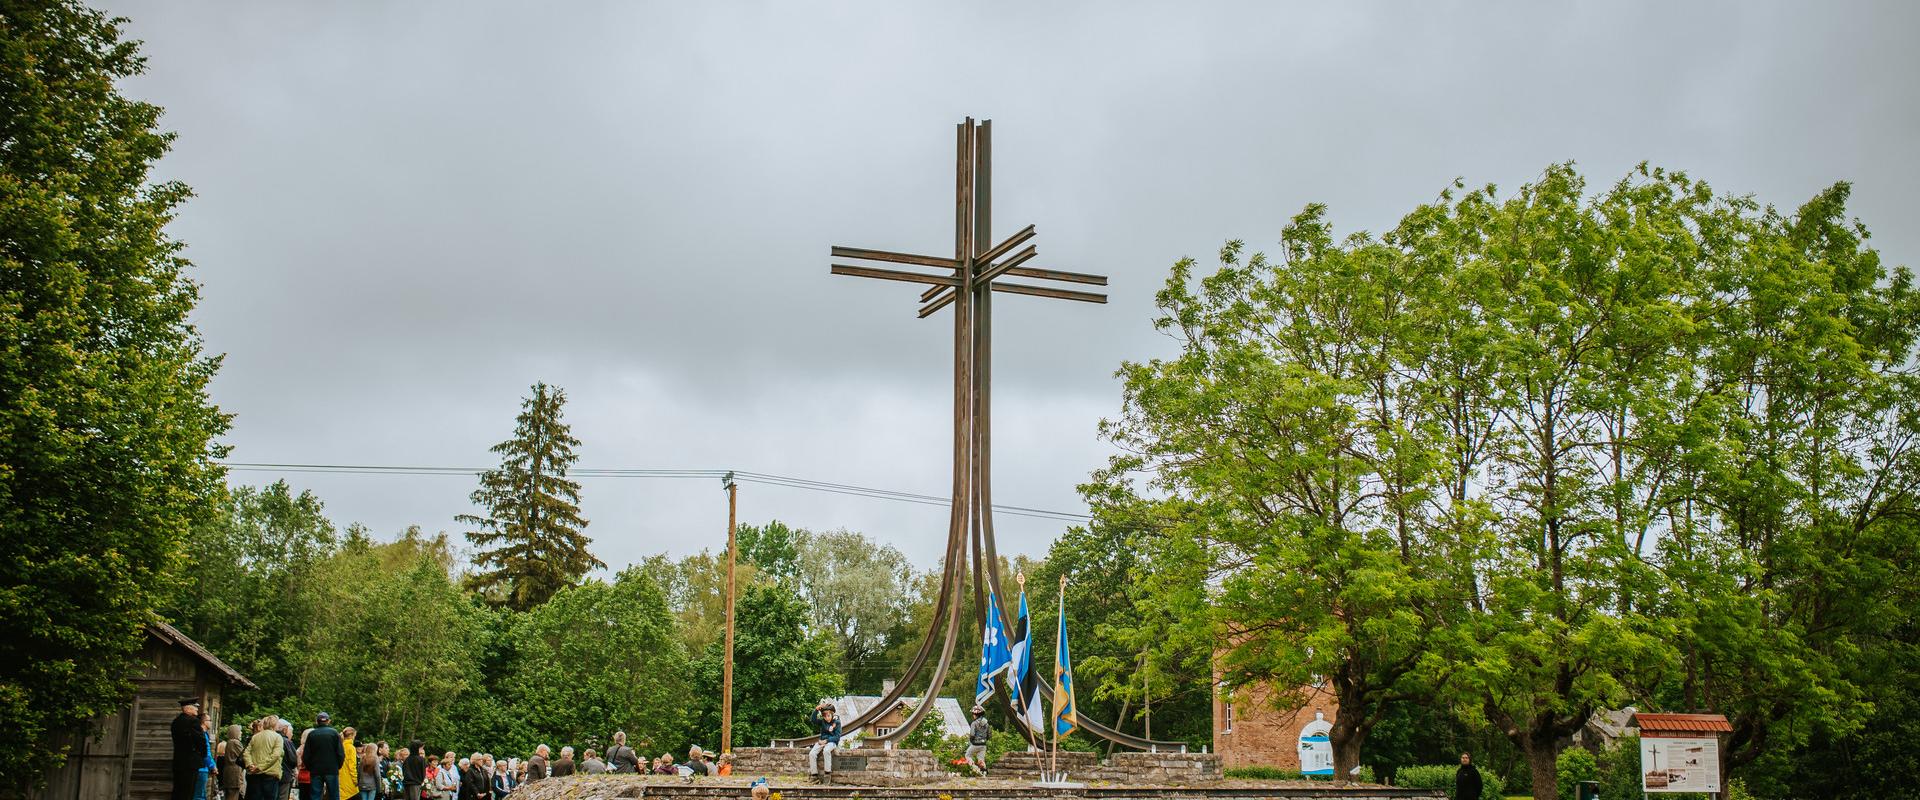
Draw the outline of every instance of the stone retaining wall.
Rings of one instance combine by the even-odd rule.
[[[908,749],[844,748],[834,752],[834,773],[837,782],[864,785],[896,785],[933,782],[947,777],[930,751]],[[774,775],[797,776],[808,774],[806,750],[799,748],[736,748],[734,752],[735,775]]]
[[[752,748],[737,748],[733,750],[735,775],[803,775],[807,772],[806,763],[806,750],[802,748],[777,748],[756,747]]]
[[[1013,751],[1004,754],[990,766],[989,773],[996,778],[1024,777],[1037,779],[1042,770],[1048,770],[1052,761],[1049,753],[1032,751]],[[1095,753],[1062,751],[1058,755],[1058,769],[1068,772],[1070,780],[1083,780],[1089,778],[1098,766],[1098,759]]]
[[[1186,784],[1220,780],[1223,776],[1221,755],[1211,753],[1173,753],[1123,752],[1112,755],[1105,764],[1093,770],[1089,779],[1128,784]]]

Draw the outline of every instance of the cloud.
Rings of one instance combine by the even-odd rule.
[[[1891,263],[1912,263],[1920,172],[1913,5],[1405,4],[931,4],[615,3],[113,3],[151,58],[128,91],[162,105],[180,141],[161,169],[199,191],[175,225],[206,287],[197,317],[211,349],[229,354],[214,393],[238,417],[232,437],[240,461],[473,465],[509,431],[517,400],[536,379],[567,387],[585,466],[736,467],[940,494],[946,485],[950,327],[943,318],[915,320],[912,287],[827,276],[827,247],[838,244],[938,253],[951,248],[952,125],[968,115],[995,119],[995,229],[1038,224],[1039,264],[1113,276],[1109,306],[1002,297],[995,309],[997,496],[1009,502],[1076,510],[1072,486],[1103,458],[1093,425],[1118,409],[1117,364],[1168,351],[1150,325],[1153,293],[1176,258],[1209,256],[1229,237],[1266,247],[1304,203],[1327,202],[1342,229],[1381,230],[1456,177],[1513,187],[1555,161],[1574,159],[1600,183],[1646,158],[1791,208],[1833,180],[1857,180],[1855,206]],[[724,522],[714,489],[598,480],[586,488],[593,533],[614,565],[663,549],[685,552]],[[930,566],[945,519],[939,510],[782,490],[751,491],[744,516],[872,532]],[[450,528],[472,486],[444,477],[304,476],[343,521]],[[1042,552],[1058,525],[1003,520],[1009,551]]]

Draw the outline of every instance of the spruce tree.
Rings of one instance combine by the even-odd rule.
[[[607,566],[588,551],[591,539],[582,533],[588,522],[579,515],[579,484],[567,478],[567,468],[578,459],[572,448],[580,445],[561,418],[566,395],[561,389],[536,382],[532,396],[524,400],[513,437],[491,449],[502,456],[501,466],[481,474],[480,486],[470,498],[486,512],[484,516],[462,515],[456,519],[477,527],[466,536],[479,551],[474,557],[475,573],[469,579],[470,585],[495,601],[522,611],[542,604],[560,590],[576,582],[591,569]]]

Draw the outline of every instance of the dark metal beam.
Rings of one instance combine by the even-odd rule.
[[[906,264],[948,269],[954,269],[958,267],[956,259],[869,249],[834,246],[830,250],[832,257],[848,258]]]
[[[950,289],[941,288],[946,293],[919,309],[918,318],[925,318],[954,302],[956,298],[956,292]]]
[[[1008,274],[1015,276],[1084,284],[1104,286],[1108,284],[1108,278],[1105,276],[1048,269],[1020,267],[1010,271]]]
[[[990,282],[1038,255],[1036,246],[1029,246],[1000,264],[994,265],[979,274],[973,281],[973,286],[978,286],[984,283]]]
[[[1032,238],[1035,234],[1036,229],[1034,225],[1030,224],[1023,229],[986,252],[979,255],[976,261],[985,262],[991,262],[998,259],[1014,248]]]
[[[933,284],[941,286],[959,286],[959,279],[951,276],[928,275],[902,271],[835,264],[829,269],[832,274],[900,281]]]
[[[1019,284],[997,282],[990,285],[996,291],[1035,296],[1104,304],[1108,301],[1106,295]]]

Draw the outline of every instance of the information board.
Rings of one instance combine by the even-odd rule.
[[[1641,741],[1643,791],[1650,793],[1715,792],[1721,790],[1719,742],[1716,738],[1673,738],[1645,737]]]
[[[1332,725],[1324,719],[1324,712],[1316,712],[1315,720],[1307,723],[1301,730],[1299,738],[1299,753],[1300,767],[1302,774],[1310,776],[1332,776],[1334,772],[1334,760],[1329,735]]]

